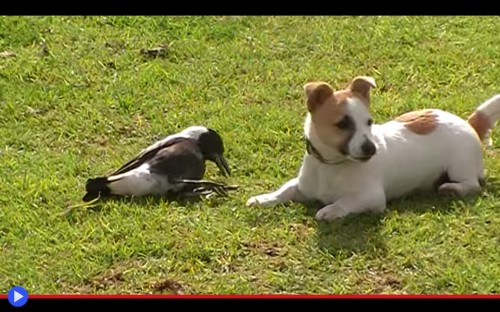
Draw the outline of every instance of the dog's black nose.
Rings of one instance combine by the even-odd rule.
[[[361,147],[361,149],[364,155],[367,156],[373,156],[376,152],[376,148],[375,144],[371,141],[370,140],[366,140]]]

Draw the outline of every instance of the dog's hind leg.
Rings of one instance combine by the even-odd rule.
[[[460,197],[479,194],[481,191],[481,184],[484,177],[482,173],[482,162],[475,164],[469,160],[459,159],[453,162],[449,168],[447,173],[450,180],[439,186],[438,193],[443,196],[458,196]]]
[[[438,194],[445,196],[460,196],[460,197],[479,194],[481,192],[481,188],[480,183],[478,179],[471,179],[466,181],[458,182],[451,182],[442,184],[438,189]]]
[[[251,197],[246,204],[248,206],[253,206],[258,205],[268,207],[272,207],[281,204],[287,203],[291,201],[304,201],[306,200],[304,196],[298,189],[298,178],[294,178],[287,182],[274,192]]]

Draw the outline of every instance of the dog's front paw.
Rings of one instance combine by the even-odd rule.
[[[274,205],[276,201],[276,198],[270,194],[261,194],[263,195],[254,196],[249,199],[246,203],[246,206],[250,207],[251,206],[259,206],[268,207]]]
[[[246,203],[246,206],[251,207],[251,206],[255,206],[259,204],[258,200],[258,196],[254,196],[254,197],[249,198]]]
[[[325,207],[319,210],[316,214],[315,219],[319,221],[325,221],[329,222],[338,219],[342,218],[348,215],[348,212],[341,207],[337,205],[332,204],[332,205],[325,206]]]

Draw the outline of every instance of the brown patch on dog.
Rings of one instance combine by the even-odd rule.
[[[369,101],[364,101],[364,102],[367,106],[369,105],[370,93],[371,89],[376,87],[376,84],[374,78],[367,76],[358,76],[353,79],[347,89],[354,93],[358,93],[360,95],[365,99]]]
[[[352,80],[347,89],[335,91],[327,82],[313,82],[307,83],[304,87],[307,99],[307,108],[310,114],[312,124],[322,142],[326,145],[340,150],[347,144],[356,128],[341,129],[336,126],[347,114],[346,107],[348,99],[355,99],[360,101],[369,108],[370,100],[369,94],[370,90],[375,84],[374,80],[370,77],[358,76]]]
[[[481,142],[485,139],[492,125],[488,117],[483,113],[479,111],[475,111],[468,119],[468,122],[475,131],[477,134]]]
[[[324,82],[310,82],[303,87],[307,97],[307,107],[309,112],[313,112],[320,106],[329,98],[333,95],[333,91],[332,87],[328,84]]]
[[[355,130],[355,128],[347,129],[341,129],[335,125],[342,121],[347,115],[346,107],[348,99],[354,95],[349,91],[338,91],[320,106],[315,109],[311,114],[311,126],[314,128],[320,139],[324,144],[336,149],[339,151],[347,145]]]
[[[432,109],[426,109],[422,110],[414,111],[403,114],[395,119],[395,120],[399,122],[405,123],[405,127],[411,131],[417,134],[425,135],[430,133],[436,129],[438,124],[436,115]]]

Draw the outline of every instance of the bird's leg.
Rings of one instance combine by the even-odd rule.
[[[210,193],[216,193],[223,196],[228,196],[227,190],[234,190],[238,188],[237,186],[231,186],[220,183],[215,182],[206,180],[201,180],[181,179],[177,179],[173,182],[178,183],[183,183],[193,188],[192,192],[195,194],[206,195],[210,195]]]

